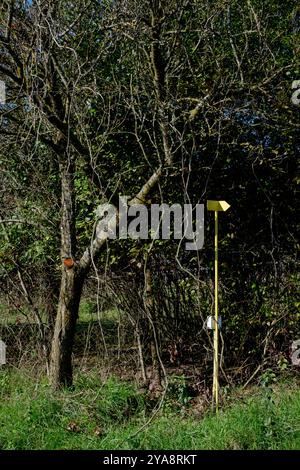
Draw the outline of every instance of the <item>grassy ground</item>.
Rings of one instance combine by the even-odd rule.
[[[16,307],[8,306],[0,300],[0,317],[2,326],[6,325],[28,323],[36,323],[36,319],[32,311],[25,305],[20,305],[19,309]],[[86,322],[99,321],[99,316],[97,312],[97,307],[94,302],[90,301],[87,299],[83,299],[80,305],[79,316],[79,322]],[[115,309],[109,309],[105,310],[101,309],[100,316],[101,320],[114,322],[116,326],[119,318],[119,312]],[[44,311],[40,309],[39,313],[41,316],[41,318],[47,322],[47,317]]]
[[[149,419],[154,402],[150,397],[137,391],[132,385],[110,378],[104,384],[96,373],[78,376],[73,390],[53,394],[45,379],[34,379],[20,372],[11,370],[1,370],[0,375],[0,449],[7,449],[192,449],[300,449],[300,394],[299,383],[282,383],[267,387],[253,388],[245,394],[234,390],[217,417],[208,410],[201,419],[195,417],[192,402],[185,393],[184,385],[173,384],[164,401],[164,405],[151,423],[141,429]]]

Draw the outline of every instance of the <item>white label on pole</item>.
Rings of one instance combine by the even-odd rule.
[[[207,319],[207,328],[211,330],[214,329],[214,320],[212,316],[209,316]]]
[[[6,364],[6,347],[5,343],[1,340],[0,341],[0,365],[2,365]]]
[[[213,330],[214,329],[215,321],[214,317],[212,316],[208,316],[206,322],[207,329]],[[218,326],[221,330],[222,324],[222,319],[220,316],[218,319]]]

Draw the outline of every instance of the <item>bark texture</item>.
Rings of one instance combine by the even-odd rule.
[[[63,386],[70,386],[73,380],[72,367],[72,354],[80,301],[84,278],[80,270],[75,263],[71,268],[65,266],[64,261],[67,258],[75,259],[76,251],[75,208],[74,185],[73,186],[74,170],[74,164],[67,158],[67,162],[61,166],[61,188],[62,192],[61,211],[61,250],[62,272],[59,299],[52,341],[50,365],[50,380],[53,388],[58,389]]]

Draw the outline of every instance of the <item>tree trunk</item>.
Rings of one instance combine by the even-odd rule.
[[[50,368],[50,380],[53,388],[58,389],[64,386],[68,386],[72,385],[73,374],[72,369],[72,354],[80,301],[85,276],[75,261],[76,249],[75,210],[75,205],[74,186],[73,182],[74,176],[74,163],[67,158],[65,164],[60,166],[62,193],[61,210],[61,245],[62,273],[57,313],[55,323],[51,349]]]
[[[71,386],[73,381],[72,358],[72,354],[80,301],[84,279],[80,274],[76,272],[76,268],[65,269],[62,275],[61,287],[57,314],[52,342],[50,369],[50,380],[53,388],[58,389],[64,386]]]

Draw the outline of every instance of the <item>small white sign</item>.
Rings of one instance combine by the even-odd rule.
[[[213,316],[209,316],[207,319],[206,323],[207,329],[213,330],[214,329],[215,321],[214,317]],[[220,329],[222,326],[222,319],[220,316],[218,319],[218,325]]]
[[[0,365],[5,365],[6,363],[6,345],[1,339],[0,341]]]
[[[207,319],[207,329],[208,329],[212,330],[214,327],[214,320],[212,316],[209,316]]]

